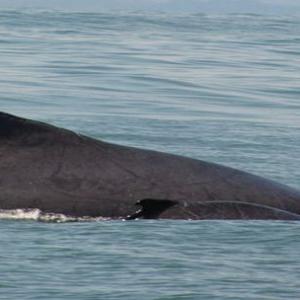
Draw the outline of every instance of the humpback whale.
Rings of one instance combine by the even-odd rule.
[[[46,213],[59,213],[77,217],[86,216],[95,217],[133,219],[154,219],[158,218],[181,219],[255,219],[300,220],[300,191],[274,181],[229,167],[181,156],[113,144],[78,134],[66,129],[0,112],[0,210],[25,209],[39,209]],[[137,210],[136,205],[142,208]]]

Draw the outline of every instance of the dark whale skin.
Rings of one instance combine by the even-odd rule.
[[[62,128],[0,112],[0,209],[38,208],[45,212],[62,213],[74,216],[99,216],[113,218],[125,217],[134,213],[137,208],[133,205],[138,201],[144,199],[166,199],[179,203],[161,214],[161,218],[182,219],[198,219],[203,213],[203,206],[196,203],[218,201],[247,203],[265,206],[287,212],[295,216],[300,214],[300,192],[285,185],[225,166],[170,154],[116,145],[93,139]],[[233,210],[228,205],[224,210],[223,219]],[[180,206],[192,212],[189,216],[183,214]],[[278,214],[273,218],[278,220]],[[254,214],[251,218],[256,219]]]

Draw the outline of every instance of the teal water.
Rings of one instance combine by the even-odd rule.
[[[84,134],[116,143],[164,151],[220,163],[255,173],[300,188],[300,37],[300,21],[297,17],[252,15],[179,15],[131,13],[94,14],[30,11],[0,11],[0,110],[66,127]],[[31,221],[0,220],[1,260],[0,299],[223,299],[299,299],[300,266],[299,257],[300,235],[298,222],[238,222],[218,221],[190,222],[184,221],[86,222],[54,224]]]
[[[1,268],[0,299],[147,299],[196,299],[299,299],[299,283],[300,275],[299,252],[300,243],[299,238],[300,223],[293,222],[245,222],[211,221],[194,222],[182,221],[151,221],[80,223],[50,224],[23,222],[6,222],[1,223]]]

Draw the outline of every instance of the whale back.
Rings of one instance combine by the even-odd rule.
[[[121,146],[101,141],[44,123],[25,119],[4,113],[0,113],[0,209],[31,208],[38,208],[47,212],[64,213],[70,215],[83,216],[124,217],[134,213],[134,204],[141,199],[168,199],[181,204],[185,203],[189,204],[219,200],[251,203],[268,206],[298,214],[300,213],[300,192],[285,185],[254,175],[228,167],[184,157],[160,152]],[[177,213],[173,215],[175,219]]]

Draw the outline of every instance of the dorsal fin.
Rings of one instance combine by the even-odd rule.
[[[127,217],[126,216],[126,220],[130,220],[142,218],[140,219],[157,219],[161,213],[162,213],[171,207],[177,204],[178,202],[170,200],[156,199],[144,199],[137,202],[136,201],[136,205],[138,205],[142,207],[142,208],[133,214]]]

